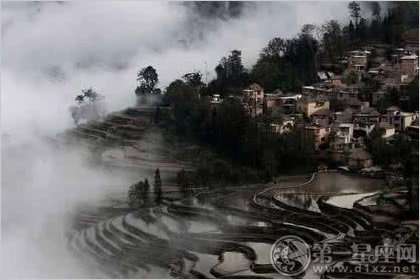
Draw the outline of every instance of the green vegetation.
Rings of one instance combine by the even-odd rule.
[[[411,153],[412,149],[412,145],[418,145],[413,142],[409,136],[402,134],[398,134],[393,137],[392,141],[388,141],[381,136],[385,133],[383,128],[375,128],[369,136],[368,141],[368,148],[372,155],[376,164],[386,166],[390,164],[401,164],[404,168],[405,175],[411,176],[417,172],[416,168],[418,168],[418,156],[412,156]],[[412,161],[417,157],[417,163]]]
[[[403,33],[418,27],[418,2],[401,2],[393,3],[385,14],[381,13],[381,7],[376,1],[361,5],[357,2],[352,2],[347,6],[352,20],[346,25],[341,25],[333,19],[319,26],[310,24],[304,25],[301,31],[292,39],[273,38],[261,52],[258,61],[249,71],[243,67],[241,50],[234,50],[220,60],[215,69],[216,78],[207,85],[203,84],[201,74],[197,72],[188,73],[168,85],[162,102],[172,108],[164,117],[159,107],[156,112],[155,120],[174,134],[183,136],[215,149],[222,158],[203,159],[196,173],[201,175],[180,174],[179,184],[186,195],[190,188],[186,182],[192,181],[196,185],[206,185],[215,178],[220,185],[236,182],[243,177],[243,165],[256,170],[257,175],[253,178],[265,179],[300,168],[312,168],[314,164],[314,139],[301,128],[293,128],[289,132],[279,135],[274,135],[268,131],[270,120],[265,117],[250,118],[237,97],[245,87],[254,82],[261,84],[268,93],[277,89],[288,91],[299,92],[302,85],[317,82],[317,73],[321,68],[321,62],[330,67],[332,71],[341,69],[340,62],[346,51],[357,49],[366,43],[386,43],[390,49],[401,45],[403,41]],[[404,138],[396,137],[395,143],[387,143],[380,137],[372,136],[368,147],[380,165],[398,161],[404,161],[406,153]],[[378,110],[382,111],[389,105],[399,105],[403,110],[412,111],[418,109],[418,81],[416,78],[410,85],[398,92],[391,92],[378,106]],[[149,66],[140,71],[138,77],[140,84],[136,93],[157,92],[158,75],[153,67]],[[362,90],[363,97],[378,89],[379,84],[365,76],[363,82],[367,85]],[[209,106],[210,94],[220,94],[224,100],[215,108]],[[335,110],[343,109],[344,105],[338,100],[331,100],[331,107]],[[368,20],[364,18],[362,11],[369,5],[373,16]],[[357,82],[359,78],[353,74],[346,76],[349,84]]]
[[[240,49],[232,50],[228,56],[222,58],[215,68],[216,78],[206,86],[201,80],[201,73],[187,73],[182,80],[174,81],[174,86],[179,86],[178,82],[182,81],[198,92],[203,95],[220,94],[222,98],[232,95],[240,95],[243,88],[254,82],[263,86],[269,92],[279,89],[286,91],[299,92],[303,84],[311,84],[317,81],[317,72],[321,67],[321,62],[329,67],[331,71],[343,69],[339,62],[344,55],[346,51],[353,50],[367,43],[386,43],[390,48],[402,46],[405,38],[410,38],[413,33],[418,34],[418,2],[392,2],[386,12],[381,17],[381,7],[376,1],[364,3],[362,7],[357,1],[349,3],[348,8],[351,19],[347,25],[341,25],[337,20],[331,20],[320,25],[306,24],[294,38],[286,39],[277,37],[270,40],[267,45],[261,52],[258,60],[251,70],[245,69],[242,62],[242,54]],[[158,76],[156,71],[151,65],[138,72],[138,80],[140,84],[135,91],[138,96],[151,93],[161,93],[156,86],[158,82]],[[373,15],[369,19],[363,18],[362,14],[363,9],[369,9]],[[350,82],[354,82],[356,77],[350,76]]]
[[[166,124],[169,129],[179,135],[185,135],[191,139],[197,140],[201,143],[214,147],[224,156],[236,163],[244,164],[253,168],[264,170],[265,178],[270,178],[281,171],[292,169],[298,166],[311,164],[311,158],[314,152],[313,145],[314,139],[299,128],[293,128],[291,132],[280,135],[274,135],[268,132],[266,128],[261,128],[258,124],[260,120],[250,118],[238,99],[228,97],[215,109],[211,109],[208,105],[208,99],[204,98],[198,99],[192,87],[181,80],[176,80],[167,87],[165,98],[166,103],[172,107],[172,116]],[[222,167],[217,167],[208,172],[214,174],[222,181],[232,181],[238,175],[228,171],[226,164]],[[207,162],[205,166],[224,165],[221,163]]]
[[[158,75],[155,69],[151,66],[146,66],[148,67],[143,68],[138,72],[137,77],[137,81],[139,82],[139,86],[137,86],[135,90],[135,94],[140,98],[141,103],[146,103],[147,101],[147,95],[152,94],[159,94],[161,93],[160,89],[156,87],[159,81],[158,79]]]
[[[369,21],[361,16],[361,8],[359,3],[352,1],[349,5],[349,11],[352,18],[348,25],[342,26],[336,21],[332,20],[322,25],[305,25],[297,36],[291,39],[275,38],[269,41],[267,46],[262,51],[259,59],[250,72],[250,82],[256,82],[263,86],[269,92],[278,89],[295,92],[300,90],[301,85],[314,83],[316,79],[316,73],[320,68],[320,61],[329,63],[332,71],[340,67],[336,62],[344,55],[345,51],[352,50],[367,42],[373,42],[389,44],[399,47],[403,41],[403,35],[414,31],[418,34],[418,2],[393,2],[385,16],[381,17],[380,5],[376,2],[368,2],[373,16]]]
[[[385,95],[382,99],[378,101],[377,108],[380,113],[385,113],[387,108],[394,105],[405,111],[411,112],[419,110],[419,80],[416,78],[409,84],[405,87],[399,90],[395,88],[390,91],[389,94]]]
[[[128,192],[127,202],[130,207],[135,207],[137,208],[142,206],[146,204],[147,203],[148,195],[148,190],[149,188],[148,183],[145,179],[145,181],[140,181],[136,183],[131,186]]]
[[[249,76],[244,67],[242,63],[241,50],[233,50],[228,57],[223,57],[218,65],[216,66],[215,71],[218,77],[208,85],[209,89],[208,91],[213,94],[220,93],[224,97],[232,94],[236,95],[241,94],[242,90],[245,86],[249,84]]]

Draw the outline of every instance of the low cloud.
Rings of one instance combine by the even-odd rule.
[[[34,124],[42,130],[52,126],[55,131],[72,125],[67,109],[73,102],[74,97],[81,89],[92,86],[106,96],[109,110],[115,110],[134,104],[134,89],[136,85],[136,74],[139,69],[150,64],[157,68],[160,78],[160,86],[164,88],[173,80],[191,71],[209,72],[208,81],[214,74],[214,68],[222,56],[234,49],[242,49],[245,66],[250,67],[255,62],[261,49],[275,36],[288,37],[295,35],[304,23],[321,23],[332,18],[347,20],[346,3],[324,2],[263,2],[238,5],[239,12],[231,14],[222,9],[212,10],[203,18],[203,11],[181,2],[152,2],[142,1],[110,2],[89,2],[2,2],[2,120],[4,131],[14,134],[19,133],[12,130],[16,123],[33,128]]]
[[[96,272],[87,271],[77,266],[66,251],[64,234],[69,223],[68,216],[79,202],[95,202],[112,192],[123,193],[134,179],[90,166],[87,162],[88,150],[80,148],[57,147],[43,140],[73,126],[68,109],[82,89],[92,86],[105,97],[108,111],[118,110],[135,103],[136,72],[142,67],[153,65],[158,71],[160,78],[160,87],[165,88],[172,80],[192,71],[209,72],[208,79],[212,78],[214,68],[222,56],[234,49],[242,50],[244,65],[249,68],[257,60],[259,52],[272,37],[293,37],[305,23],[320,23],[333,18],[347,22],[346,2],[254,2],[233,7],[195,7],[187,3],[154,1],[100,2],[93,1],[77,2],[1,2],[2,11],[1,118],[2,132],[10,135],[10,144],[2,143],[2,277],[97,277]]]

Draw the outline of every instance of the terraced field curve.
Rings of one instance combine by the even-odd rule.
[[[85,265],[98,267],[107,276],[113,278],[281,278],[270,262],[270,247],[280,237],[286,235],[297,235],[311,245],[317,242],[327,242],[333,249],[351,253],[351,245],[355,243],[380,244],[384,237],[403,231],[413,233],[407,242],[418,243],[418,228],[411,225],[402,225],[398,218],[398,213],[405,213],[403,208],[389,213],[380,210],[381,206],[371,207],[379,200],[371,195],[384,188],[384,182],[376,179],[358,178],[334,172],[279,179],[278,183],[256,184],[215,189],[211,188],[197,190],[192,198],[182,199],[176,185],[164,184],[164,199],[161,205],[148,205],[141,209],[132,209],[125,207],[104,207],[100,209],[86,209],[76,213],[74,227],[69,236],[68,247]],[[91,145],[100,146],[100,161],[114,168],[125,168],[142,169],[151,174],[157,165],[163,173],[172,173],[183,168],[195,168],[192,162],[177,160],[164,150],[157,139],[144,137],[147,126],[151,126],[150,110],[130,109],[108,117],[102,123],[97,122],[80,127],[66,134],[67,139],[88,141]],[[336,204],[332,197],[357,197],[353,207],[343,207]],[[300,277],[343,277],[342,273],[325,273],[316,276],[310,268]],[[334,264],[353,265],[351,254],[334,258]],[[393,192],[388,201],[403,204],[404,190]],[[359,273],[344,276],[368,277],[373,275]],[[391,273],[379,277],[390,278],[398,274]],[[384,218],[377,220],[378,210]],[[367,199],[372,199],[369,204],[363,202]]]

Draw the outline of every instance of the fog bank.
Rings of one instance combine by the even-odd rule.
[[[68,253],[65,246],[66,234],[74,206],[82,202],[88,202],[93,205],[109,194],[125,192],[133,179],[120,174],[115,174],[88,164],[89,153],[86,149],[74,147],[57,147],[44,139],[73,126],[68,109],[82,89],[92,86],[105,97],[108,112],[134,105],[137,70],[151,64],[157,69],[160,80],[159,86],[163,88],[174,79],[190,71],[208,72],[208,81],[212,77],[214,68],[220,59],[234,49],[241,49],[245,66],[250,67],[256,60],[260,51],[272,37],[293,37],[305,23],[321,23],[332,18],[342,21],[348,20],[345,2],[247,2],[228,9],[226,5],[213,9],[186,3],[153,1],[101,2],[92,1],[80,2],[2,2],[1,4],[2,14],[1,47],[1,121],[2,133],[8,133],[10,141],[2,141],[2,277],[58,278],[63,277],[101,277],[96,271],[88,271],[77,263]]]
[[[249,67],[255,62],[261,49],[275,36],[288,37],[295,35],[304,23],[320,23],[333,18],[344,21],[348,20],[345,2],[245,2],[237,7],[233,16],[221,8],[209,10],[207,6],[192,7],[192,3],[135,1],[103,2],[88,1],[84,2],[2,2],[2,81],[1,85],[2,99],[2,130],[14,136],[15,140],[23,138],[21,126],[29,128],[29,132],[54,133],[72,125],[67,108],[74,103],[74,97],[84,88],[92,86],[105,96],[108,110],[116,110],[134,103],[134,89],[136,85],[136,74],[139,69],[151,64],[157,69],[160,80],[159,86],[163,88],[171,81],[190,71],[208,72],[208,81],[214,74],[214,68],[222,56],[234,49],[242,50],[244,65]]]

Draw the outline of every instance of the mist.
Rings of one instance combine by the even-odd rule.
[[[83,88],[93,87],[104,96],[108,112],[135,105],[136,74],[140,68],[151,65],[157,69],[160,81],[159,86],[163,89],[173,80],[191,71],[200,71],[208,82],[214,76],[213,70],[221,58],[234,49],[241,49],[244,64],[248,69],[255,63],[262,48],[274,37],[288,38],[297,34],[304,23],[319,24],[331,19],[348,22],[347,2],[236,2],[234,9],[225,3],[216,9],[189,3],[152,1],[103,2],[87,1],[78,2],[2,2],[1,60],[1,128],[8,141],[2,141],[2,277],[58,278],[63,277],[99,277],[98,273],[81,267],[66,250],[65,234],[75,205],[82,202],[94,204],[112,193],[125,193],[134,178],[93,166],[88,162],[89,151],[82,147],[64,147],[53,144],[47,139],[73,126],[68,109],[74,102],[74,98]]]
[[[214,68],[220,59],[234,49],[241,49],[244,63],[248,69],[256,60],[261,49],[275,36],[288,37],[295,35],[304,23],[320,23],[333,18],[347,22],[346,2],[328,2],[324,3],[310,2],[264,2],[260,3],[246,2],[241,6],[239,15],[220,17],[217,10],[204,17],[188,4],[175,2],[100,2],[90,1],[86,3],[78,2],[16,2],[2,2],[2,131],[11,134],[16,141],[21,139],[22,127],[29,127],[31,133],[37,132],[52,134],[72,125],[67,108],[74,103],[74,98],[83,88],[93,87],[105,97],[109,111],[120,109],[135,103],[136,74],[139,69],[152,64],[158,71],[161,88],[165,88],[171,81],[190,71],[199,71],[204,74],[208,71],[208,81],[214,74]]]

